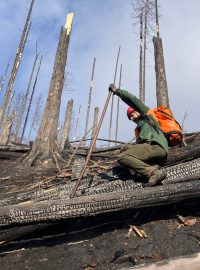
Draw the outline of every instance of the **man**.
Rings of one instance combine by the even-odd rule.
[[[115,95],[119,96],[123,102],[130,106],[127,111],[127,115],[130,120],[134,122],[137,126],[135,130],[136,138],[136,144],[126,147],[126,150],[119,155],[118,160],[119,163],[128,167],[138,173],[146,177],[148,181],[145,185],[149,187],[154,186],[162,181],[166,177],[166,173],[159,169],[159,165],[163,164],[167,158],[168,148],[168,142],[160,128],[158,123],[151,115],[147,115],[147,112],[151,109],[144,104],[135,96],[124,90],[119,89],[118,90],[114,84],[110,84],[109,89]]]

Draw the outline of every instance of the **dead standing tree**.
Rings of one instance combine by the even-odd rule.
[[[81,104],[79,107],[79,108],[76,119],[76,123],[74,131],[74,136],[73,140],[77,139],[76,138],[76,134],[77,130],[80,117],[81,108]]]
[[[9,68],[9,61],[6,68],[5,74],[1,76],[0,83],[0,93],[1,93],[6,79],[8,70]]]
[[[21,37],[19,47],[18,47],[14,62],[13,66],[9,80],[7,88],[2,105],[0,109],[0,125],[1,127],[5,116],[5,115],[7,108],[8,103],[11,95],[14,83],[21,61],[22,56],[25,46],[28,36],[31,27],[31,23],[29,23],[31,14],[32,12],[33,5],[35,0],[32,0],[30,6],[28,14],[26,20],[25,24]]]
[[[152,29],[151,22],[153,19],[155,15],[154,14],[154,0],[135,0],[133,4],[133,9],[134,11],[133,18],[135,21],[134,25],[140,24],[140,35],[139,33],[140,39],[140,46],[139,67],[139,97],[142,102],[145,102],[145,95],[146,75],[146,66],[147,46],[147,41],[150,34],[149,28],[150,29]]]
[[[67,105],[66,114],[65,118],[64,125],[62,132],[60,147],[61,150],[63,150],[66,142],[69,138],[69,134],[71,118],[72,114],[73,104],[73,99],[72,99],[70,100],[69,100]]]
[[[16,140],[18,137],[21,125],[24,115],[27,104],[29,93],[29,92],[31,85],[33,76],[35,69],[36,63],[39,55],[36,49],[36,54],[32,68],[28,84],[25,96],[24,97],[23,104],[22,102],[22,107],[20,109],[19,117],[17,122],[16,129]],[[22,142],[21,140],[20,138],[20,142]]]
[[[57,132],[58,120],[60,109],[61,97],[64,83],[66,60],[67,62],[67,54],[70,37],[73,18],[73,13],[69,13],[67,17],[65,28],[61,27],[60,35],[56,55],[52,77],[50,85],[49,92],[45,108],[43,114],[42,119],[38,133],[31,150],[28,156],[24,159],[24,163],[30,166],[38,159],[42,160],[52,158],[53,152],[57,150]]]
[[[8,143],[11,130],[13,122],[14,115],[14,111],[13,114],[13,115],[6,118],[4,122],[4,127],[3,131],[0,135],[0,144],[3,145],[7,145]]]
[[[42,96],[41,93],[35,102],[34,110],[32,120],[30,129],[28,137],[26,141],[28,143],[29,143],[33,129],[35,132],[38,129],[40,122],[42,114]]]
[[[89,119],[90,112],[91,102],[92,91],[93,87],[94,74],[96,59],[95,57],[93,61],[92,73],[90,83],[90,87],[88,101],[87,112],[86,116],[86,120],[85,133],[86,133],[88,129]]]
[[[38,78],[39,73],[40,71],[41,65],[43,58],[43,54],[40,59],[39,65],[37,71],[35,79],[32,90],[30,98],[28,107],[27,112],[26,114],[24,123],[21,137],[21,141],[23,141],[23,139],[25,132],[29,116],[30,111],[32,104],[33,98],[35,91]]]
[[[157,102],[157,106],[159,106],[162,104],[168,107],[169,107],[169,103],[168,90],[166,75],[165,69],[164,56],[163,51],[162,40],[159,36],[159,26],[158,13],[158,9],[157,0],[155,0],[156,20],[156,30],[157,36],[155,37],[154,35],[153,40],[154,48],[155,62],[156,82],[156,90]]]

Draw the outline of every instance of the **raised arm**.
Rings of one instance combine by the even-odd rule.
[[[146,114],[149,110],[150,108],[147,106],[139,99],[134,95],[125,90],[117,89],[115,85],[111,84],[109,87],[109,90],[113,92],[113,94],[114,94],[120,97],[122,101],[126,103],[128,106],[132,107],[141,114]]]

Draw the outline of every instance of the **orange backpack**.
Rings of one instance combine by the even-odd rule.
[[[150,109],[147,114],[147,115],[151,115],[156,119],[160,126],[160,128],[166,137],[168,141],[169,146],[174,146],[182,142],[183,140],[183,133],[182,129],[180,125],[176,120],[171,110],[167,107],[163,105],[160,106],[154,109]]]

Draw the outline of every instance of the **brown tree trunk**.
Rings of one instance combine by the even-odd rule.
[[[167,84],[165,68],[163,51],[162,40],[161,38],[157,37],[153,37],[154,48],[155,62],[156,82],[156,90],[157,102],[157,106],[164,105],[168,107],[169,107],[168,89]]]
[[[64,125],[62,133],[61,141],[60,145],[60,149],[63,150],[65,145],[65,143],[69,138],[69,134],[71,118],[73,106],[73,99],[69,100],[67,105],[66,114],[65,118]]]
[[[37,136],[33,144],[31,151],[28,156],[24,159],[24,163],[31,166],[35,160],[39,159],[47,159],[52,157],[53,152],[56,148],[58,119],[60,110],[61,96],[63,88],[64,82],[65,69],[67,58],[67,54],[70,37],[73,15],[74,14],[68,14],[65,29],[61,28],[60,36],[58,45],[56,55],[54,66],[48,97],[40,126]]]

